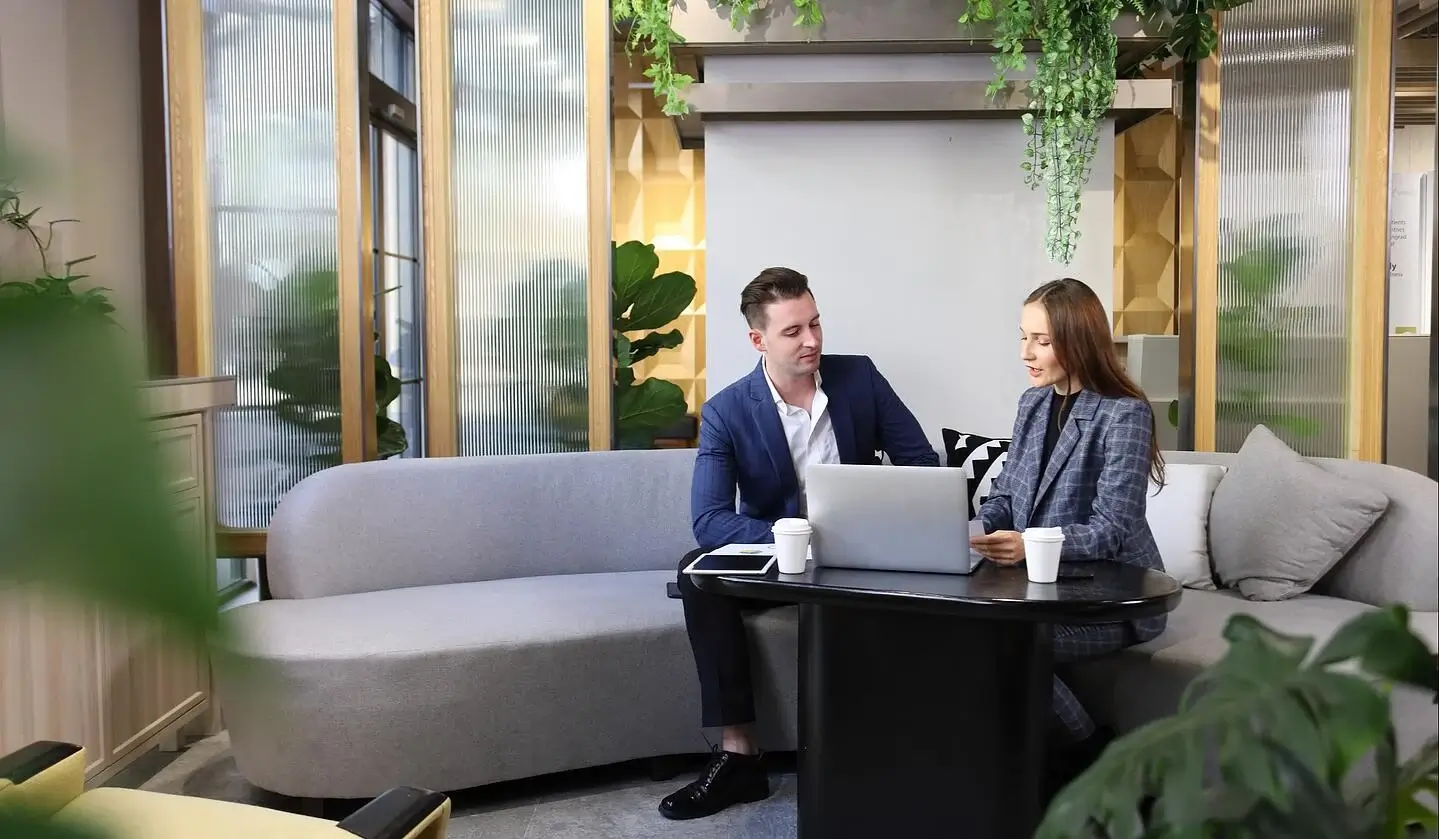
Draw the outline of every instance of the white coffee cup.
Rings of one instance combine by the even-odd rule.
[[[775,540],[778,569],[781,574],[803,574],[806,568],[809,544],[812,533],[811,525],[804,518],[782,518],[775,522],[772,528]]]
[[[1061,527],[1027,528],[1022,535],[1025,551],[1025,562],[1029,581],[1033,583],[1047,584],[1056,582],[1058,574],[1064,537]]]

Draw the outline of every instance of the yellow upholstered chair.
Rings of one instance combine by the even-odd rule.
[[[19,807],[37,816],[69,824],[101,827],[111,839],[351,839],[445,839],[451,807],[449,798],[439,793],[407,787],[390,789],[339,823],[250,805],[130,789],[102,788],[84,790],[85,751],[77,745],[53,742],[38,742],[0,759],[0,808]]]

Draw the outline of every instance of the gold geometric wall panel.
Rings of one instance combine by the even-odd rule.
[[[703,150],[682,150],[672,120],[663,114],[650,89],[631,87],[645,82],[643,59],[618,53],[614,55],[612,224],[614,241],[636,240],[654,244],[660,259],[660,272],[681,270],[695,278],[697,289],[695,300],[673,325],[685,336],[681,346],[665,350],[637,365],[637,378],[654,376],[674,382],[684,390],[691,413],[697,414],[706,397],[705,378],[705,247]]]
[[[1115,335],[1175,334],[1177,327],[1176,309],[1178,242],[1178,117],[1168,112],[1150,117],[1116,136],[1115,150],[1114,210],[1115,214],[1114,277]]]

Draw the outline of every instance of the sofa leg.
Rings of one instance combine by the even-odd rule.
[[[326,801],[322,798],[298,798],[294,800],[299,814],[316,818],[324,818],[326,809],[325,805]]]
[[[670,780],[681,774],[684,770],[686,763],[684,756],[676,755],[664,755],[650,758],[648,762],[649,779],[657,782]]]

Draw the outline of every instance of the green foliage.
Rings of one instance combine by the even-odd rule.
[[[0,839],[104,839],[105,833],[76,825],[58,824],[49,819],[41,818],[27,810],[16,807],[7,807],[0,803]]]
[[[1045,189],[1047,218],[1046,252],[1052,262],[1067,264],[1072,260],[1079,236],[1078,221],[1082,193],[1098,143],[1097,127],[1113,103],[1116,81],[1117,40],[1112,28],[1124,0],[971,0],[959,23],[992,22],[996,73],[987,90],[992,98],[1010,92],[1008,74],[1026,68],[1025,42],[1038,41],[1040,48],[1033,79],[1026,84],[1030,108],[1020,117],[1028,141],[1021,166],[1030,189]]]
[[[1162,60],[1170,55],[1190,64],[1206,58],[1218,48],[1218,33],[1214,23],[1214,13],[1227,11],[1246,4],[1252,0],[1126,0],[1127,4],[1140,15],[1146,30],[1166,34],[1166,44],[1153,59]]]
[[[633,365],[663,350],[677,347],[684,341],[680,330],[657,331],[673,322],[693,302],[697,287],[694,278],[678,270],[657,275],[659,258],[653,245],[632,241],[612,246],[612,308],[615,369],[614,398],[616,445],[622,448],[649,446],[657,432],[680,421],[685,416],[687,405],[683,390],[673,383],[653,376],[636,383]],[[648,332],[632,339],[629,333]]]
[[[1249,615],[1233,615],[1222,633],[1230,645],[1226,656],[1190,684],[1175,716],[1145,725],[1112,744],[1098,761],[1054,800],[1037,834],[1038,839],[1092,839],[1096,837],[1170,837],[1399,839],[1411,825],[1433,828],[1437,816],[1423,795],[1439,782],[1439,751],[1433,738],[1408,761],[1397,762],[1388,693],[1391,684],[1408,684],[1432,692],[1439,689],[1439,672],[1433,652],[1409,627],[1409,610],[1396,604],[1347,621],[1317,653],[1312,638],[1280,634]],[[1375,755],[1375,781],[1366,785],[1345,784],[1360,759]],[[1205,784],[1205,753],[1216,762],[1219,784]],[[1141,817],[1141,803],[1152,796],[1154,803],[1147,819]]]
[[[611,0],[611,18],[616,27],[627,27],[626,52],[631,56],[638,50],[648,61],[643,75],[652,81],[654,95],[661,102],[664,114],[674,116],[689,113],[689,104],[684,98],[684,91],[695,80],[692,76],[676,71],[674,64],[673,49],[684,44],[684,39],[672,27],[674,0]],[[738,31],[757,13],[769,6],[768,0],[713,0],[713,5],[720,9],[728,8],[731,25]],[[825,20],[819,0],[788,0],[796,15],[795,25],[817,29]]]
[[[1285,304],[1280,296],[1291,286],[1305,252],[1304,243],[1285,231],[1291,226],[1285,218],[1275,218],[1263,220],[1234,237],[1245,246],[1219,265],[1221,302],[1216,314],[1218,362],[1222,374],[1260,374],[1279,386],[1292,367],[1292,350],[1280,345],[1299,330],[1303,315]],[[1229,421],[1265,425],[1278,433],[1294,438],[1312,437],[1321,431],[1319,424],[1305,416],[1262,408],[1272,388],[1258,383],[1241,381],[1232,387],[1224,383],[1215,414]]]
[[[17,233],[33,245],[39,275],[32,280],[7,280],[0,275],[0,329],[8,321],[38,317],[79,315],[114,325],[111,315],[115,310],[108,298],[109,289],[96,287],[77,291],[73,286],[77,281],[88,279],[88,275],[75,273],[75,267],[91,260],[93,255],[65,262],[57,275],[50,268],[49,252],[55,225],[75,221],[67,219],[48,222],[43,237],[33,223],[40,208],[24,209],[21,201],[22,195],[13,176],[0,171],[0,230],[8,229]]]
[[[664,330],[693,302],[697,287],[693,278],[681,271],[658,274],[659,258],[653,245],[633,241],[612,244],[611,287],[611,350],[613,369],[614,444],[620,448],[646,448],[652,445],[656,433],[681,421],[688,408],[683,390],[672,382],[652,376],[637,382],[634,365],[664,350],[681,346],[684,335],[677,329]],[[559,282],[559,299],[549,307],[543,328],[543,353],[548,361],[574,378],[584,378],[588,348],[585,283],[578,268],[568,273],[559,269],[543,287]],[[562,446],[578,449],[588,447],[581,431],[587,426],[589,411],[586,388],[580,384],[558,387],[548,394],[545,409],[550,426],[559,432]],[[536,280],[522,286],[517,306],[534,304],[523,296],[542,292]]]
[[[313,433],[320,443],[308,457],[317,470],[341,463],[340,346],[340,321],[337,272],[329,267],[299,269],[277,283],[266,302],[267,338],[279,361],[267,376],[267,385],[283,394],[272,410],[284,421]],[[400,394],[400,383],[384,356],[375,355],[375,415],[378,458],[385,459],[402,453],[409,444],[403,426],[388,417],[388,407]]]
[[[1098,147],[1098,125],[1113,104],[1117,75],[1117,40],[1112,26],[1125,6],[1141,15],[1150,27],[1167,34],[1166,50],[1189,61],[1206,56],[1218,45],[1210,11],[1231,8],[1249,0],[969,0],[958,20],[962,26],[991,23],[996,73],[987,89],[991,98],[1011,95],[1015,89],[1007,77],[1028,67],[1027,44],[1037,41],[1040,51],[1033,78],[1024,87],[1030,103],[1020,122],[1028,141],[1021,164],[1028,187],[1045,190],[1047,219],[1046,252],[1052,263],[1070,264],[1079,238],[1078,220],[1083,190],[1089,179],[1091,163]]]
[[[159,456],[140,401],[140,374],[125,362],[128,357],[102,291],[74,293],[68,282],[8,283],[0,297],[0,388],[6,408],[0,415],[0,589],[41,590],[87,608],[102,606],[160,625],[176,643],[225,644],[229,640],[214,601],[214,557],[196,556],[179,528]],[[7,839],[98,839],[103,829],[60,825],[11,804],[0,804],[0,837]],[[28,235],[38,248],[42,266],[49,242],[30,227],[34,213],[21,212],[13,182],[13,158],[6,158],[5,136],[0,132],[0,212],[4,225]],[[70,264],[60,277],[43,268],[45,279],[77,281]]]

